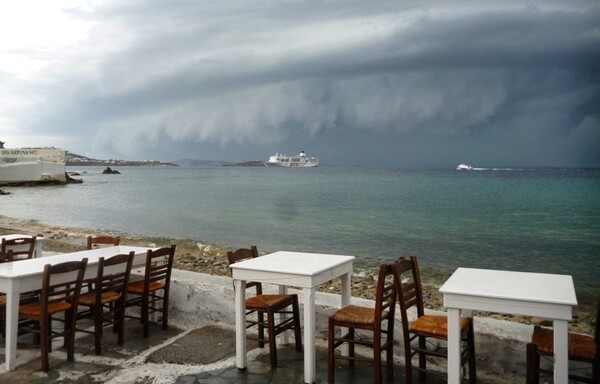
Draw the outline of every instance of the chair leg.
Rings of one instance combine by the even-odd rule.
[[[168,301],[168,296],[165,292],[163,295],[162,302],[163,307],[162,310],[162,329],[166,331],[168,328],[168,306],[169,308]]]
[[[374,380],[375,384],[382,384],[381,357],[381,332],[375,332],[374,336],[373,345],[373,360]]]
[[[114,304],[119,306],[115,311],[113,321],[113,329],[117,334],[118,341],[118,345],[121,346],[124,344],[124,332],[125,310],[124,303],[122,304]]]
[[[265,338],[264,333],[264,314],[261,312],[257,312],[258,324],[258,345],[260,348],[264,348],[264,342]]]
[[[294,327],[295,339],[296,349],[299,353],[303,351],[302,337],[301,334],[302,334],[301,330],[298,300],[297,296],[294,296],[293,301],[293,305]]]
[[[142,300],[141,319],[141,320],[143,324],[143,337],[148,339],[149,335],[149,299],[147,295],[144,295]]]
[[[467,334],[469,346],[469,384],[476,384],[477,380],[476,375],[476,356],[475,351],[474,328],[473,321],[471,318],[471,324]]]
[[[538,355],[535,350],[535,345],[532,343],[528,343],[526,350],[526,384],[539,384],[539,363],[540,359]]]
[[[102,316],[102,305],[98,306],[94,306],[93,310],[94,314],[94,331],[95,355],[101,355],[101,350],[102,324],[103,321]]]
[[[420,352],[418,353],[419,357],[419,366],[421,370],[420,372],[419,370],[419,378],[421,379],[425,379],[426,375],[424,371],[426,368],[426,357],[425,353]],[[419,336],[418,339],[419,344],[419,348],[423,350],[424,349],[426,348],[426,338],[422,336]]]
[[[335,368],[334,359],[334,340],[335,336],[334,331],[335,331],[334,322],[333,318],[329,318],[328,327],[328,384],[334,384],[334,366]]]
[[[268,325],[268,331],[270,359],[271,367],[277,367],[277,350],[276,341],[275,326],[274,313],[272,308],[268,307],[267,311]]]
[[[65,313],[65,326],[64,339],[67,344],[67,361],[71,362],[74,361],[74,344],[75,332],[76,316],[75,309],[73,308]]]
[[[42,371],[47,372],[49,369],[49,356],[48,358],[50,344],[49,341],[49,337],[48,333],[47,326],[48,319],[40,319],[39,328],[40,326],[40,331],[39,335],[40,343],[41,359]]]

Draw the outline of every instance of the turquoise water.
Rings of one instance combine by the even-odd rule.
[[[111,230],[134,235],[192,239],[233,248],[255,244],[264,252],[282,249],[356,255],[360,266],[368,267],[401,255],[417,254],[424,265],[448,272],[460,266],[572,274],[578,287],[600,290],[600,169],[526,169],[461,172],[453,170],[412,171],[395,169],[322,167],[311,169],[297,169],[238,167],[172,168],[122,167],[120,175],[102,175],[102,167],[70,167],[69,171],[82,172],[83,183],[61,187],[7,188],[13,194],[0,197],[0,215],[37,220],[45,224]]]

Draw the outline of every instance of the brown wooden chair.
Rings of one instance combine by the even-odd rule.
[[[412,383],[412,369],[418,370],[420,379],[424,379],[427,373],[446,376],[445,372],[427,370],[426,363],[428,357],[447,359],[448,320],[446,315],[426,315],[424,309],[422,289],[419,269],[416,255],[409,258],[400,257],[393,267],[398,294],[403,333],[403,340],[405,359],[405,383]],[[476,383],[475,349],[473,323],[471,318],[461,318],[460,324],[461,328],[461,365],[469,363],[469,383]],[[415,306],[417,318],[413,321],[409,322],[408,310]],[[419,365],[413,365],[413,360],[417,356]]]
[[[569,379],[589,383],[600,384],[600,300],[599,298],[597,308],[594,337],[587,335],[571,332],[568,335],[568,356],[569,360],[591,364],[591,376],[584,375],[579,369],[573,370],[569,374]],[[535,325],[531,340],[527,345],[526,365],[527,369],[527,376],[526,380],[527,384],[539,383],[540,373],[552,374],[551,370],[540,368],[540,356],[552,357],[554,355],[553,340],[553,330],[548,328],[543,328]],[[581,368],[588,370],[583,365]]]
[[[42,286],[38,301],[28,304],[20,305],[19,312],[20,321],[19,326],[19,333],[33,333],[40,342],[42,371],[49,371],[49,359],[48,355],[51,350],[51,342],[53,338],[64,337],[64,344],[67,349],[67,361],[74,361],[74,341],[76,313],[83,279],[88,259],[85,258],[81,261],[66,262],[53,265],[45,264],[42,280]],[[54,315],[64,314],[64,318],[58,320],[64,323],[64,328],[60,331],[51,329]]]
[[[303,351],[301,336],[301,331],[299,311],[298,298],[296,294],[262,294],[262,284],[257,282],[247,282],[246,289],[255,289],[255,295],[246,298],[246,329],[257,325],[258,333],[257,341],[260,348],[263,348],[265,343],[269,343],[270,359],[271,367],[277,367],[278,362],[277,357],[276,336],[285,331],[294,329],[296,351],[300,352]],[[258,257],[257,246],[251,246],[251,248],[242,248],[232,252],[228,250],[227,254],[229,265],[248,259]],[[275,314],[282,315],[281,322],[276,322]],[[267,331],[268,339],[265,338],[265,328]]]
[[[2,242],[0,251],[5,254],[6,254],[9,249],[12,249],[13,260],[26,259],[31,259],[34,255],[34,251],[36,243],[37,236],[25,236],[17,238],[9,239],[4,239]]]
[[[129,283],[127,289],[128,295],[133,295],[133,298],[128,297],[126,303],[126,307],[140,307],[140,312],[139,320],[143,323],[143,334],[146,339],[149,335],[149,317],[151,313],[162,313],[162,330],[168,330],[168,322],[169,296],[171,274],[175,253],[175,244],[169,247],[165,247],[154,250],[148,250],[145,267],[144,279],[139,281]]]
[[[113,236],[99,236],[95,237],[91,236],[87,236],[87,249],[90,250],[97,246],[118,246],[120,243],[120,236],[111,237]]]
[[[381,264],[379,269],[374,308],[350,305],[339,310],[329,317],[328,330],[328,383],[334,383],[335,359],[349,360],[351,367],[357,361],[372,362],[374,371],[374,383],[382,383],[381,352],[386,351],[386,370],[388,379],[393,378],[393,358],[394,322],[396,302],[396,289],[391,263]],[[373,358],[356,355],[355,350],[356,345],[369,347],[373,349]],[[345,343],[349,344],[349,356],[344,356],[335,353],[335,349]],[[362,330],[371,332],[373,337],[357,337],[356,330]],[[347,333],[337,336],[335,327],[344,327],[348,329]]]
[[[79,298],[79,310],[77,314],[77,320],[89,318],[94,320],[94,330],[90,331],[78,327],[77,331],[94,334],[95,354],[101,354],[101,340],[103,329],[106,325],[113,325],[113,331],[117,333],[118,345],[122,346],[124,341],[125,306],[127,295],[127,286],[129,281],[134,254],[133,250],[128,254],[119,254],[106,259],[101,257],[98,263],[97,277],[92,281],[92,287],[90,291],[81,294]]]

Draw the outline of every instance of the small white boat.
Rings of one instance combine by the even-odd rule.
[[[274,155],[270,156],[269,160],[264,164],[271,166],[294,167],[317,167],[319,164],[319,159],[316,157],[310,157],[306,156],[305,152],[301,151],[299,155],[295,156],[282,155],[277,153]]]
[[[0,142],[0,185],[27,183],[40,183],[55,182],[66,183],[66,151],[61,149],[53,148],[4,148],[4,142]]]
[[[458,165],[456,169],[460,171],[469,171],[473,170],[473,167],[470,165],[463,163],[462,163]]]

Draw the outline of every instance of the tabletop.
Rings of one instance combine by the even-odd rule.
[[[231,269],[248,270],[259,270],[265,272],[293,274],[311,276],[316,275],[354,260],[355,256],[309,253],[285,251],[280,251],[273,253],[236,263],[231,265]]]
[[[439,292],[446,294],[457,294],[461,295],[505,299],[542,302],[556,304],[577,305],[577,301],[572,276],[566,275],[540,273],[496,270],[464,268],[458,268],[450,278],[440,287]]]

